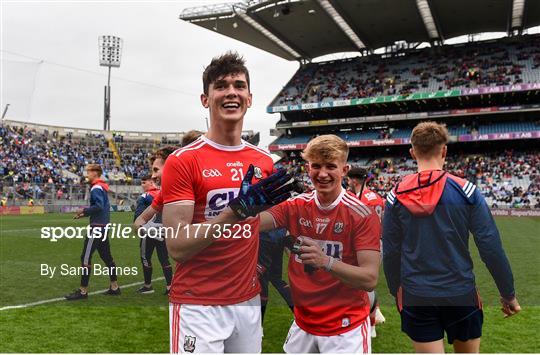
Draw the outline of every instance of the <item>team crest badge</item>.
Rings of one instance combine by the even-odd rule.
[[[255,178],[260,179],[262,179],[263,176],[261,168],[257,167],[254,167],[254,174]]]
[[[192,336],[187,336],[186,334],[184,342],[184,351],[192,353],[194,352],[196,343],[196,337]]]
[[[344,227],[344,223],[342,222],[336,222],[334,225],[334,233],[341,233],[343,231]]]

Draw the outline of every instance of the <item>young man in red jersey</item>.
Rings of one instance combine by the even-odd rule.
[[[151,165],[151,175],[152,179],[156,184],[161,185],[162,170],[167,158],[170,154],[178,149],[178,147],[172,146],[167,146],[157,150],[150,159]],[[163,207],[161,190],[153,197],[150,205],[141,213],[137,215],[137,217],[134,222],[134,225],[137,230],[141,228],[152,220],[155,216],[160,215]]]
[[[151,176],[155,183],[161,186],[162,169],[168,156],[173,152],[178,149],[178,147],[170,146],[159,148],[151,159]],[[135,228],[138,229],[150,221],[157,215],[160,214],[163,208],[163,201],[160,189],[158,194],[152,201],[151,205],[146,208],[142,213],[138,215],[134,222]],[[185,147],[193,142],[202,135],[202,132],[195,130],[190,130],[183,135],[181,143],[181,147]],[[168,284],[167,289],[167,295],[171,285]]]
[[[384,208],[384,201],[378,194],[371,190],[366,185],[368,176],[368,172],[365,168],[353,167],[348,171],[349,185],[350,190],[366,205],[373,209],[382,223],[382,216]],[[368,294],[370,302],[370,321],[372,326],[371,329],[371,337],[376,337],[376,325],[381,324],[385,322],[385,318],[380,310],[375,291],[370,291]]]
[[[161,190],[156,189],[151,196],[147,196],[144,200],[144,206],[148,206],[143,211],[138,213],[134,223],[136,229],[145,228],[146,232],[138,231],[141,237],[141,256],[143,267],[145,284],[137,291],[142,294],[154,292],[151,282],[152,278],[152,264],[151,260],[154,248],[156,249],[166,282],[166,288],[164,294],[168,294],[170,290],[172,279],[172,267],[170,264],[162,230],[162,201]],[[151,178],[156,184],[161,184],[162,169],[166,159],[178,147],[168,146],[157,150],[151,158],[152,173]]]
[[[356,196],[342,188],[342,181],[350,168],[347,164],[348,150],[346,142],[334,135],[322,135],[310,141],[302,155],[307,162],[307,170],[315,188],[313,192],[301,194],[260,214],[262,230],[285,227],[296,239],[296,243],[301,245],[296,255],[291,254],[288,271],[294,306],[295,318],[284,345],[286,353],[371,353],[371,344],[369,315],[370,309],[367,291],[373,290],[377,283],[380,259],[380,220],[373,210],[360,201]]]
[[[282,172],[272,175],[273,163],[268,153],[242,140],[241,135],[244,117],[252,102],[249,74],[241,57],[231,52],[213,59],[203,74],[203,92],[200,103],[209,110],[211,124],[207,133],[189,145],[179,149],[168,157],[162,174],[163,220],[167,233],[166,243],[170,256],[178,262],[170,293],[170,340],[171,352],[199,352],[204,353],[243,352],[256,353],[261,351],[260,288],[256,271],[258,247],[259,219],[254,217],[260,211],[289,197],[288,190],[279,187],[291,178]]]

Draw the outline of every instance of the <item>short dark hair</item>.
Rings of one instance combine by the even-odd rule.
[[[245,74],[249,91],[250,83],[249,72],[245,65],[245,59],[236,52],[229,51],[218,57],[214,57],[209,65],[205,69],[203,73],[203,88],[204,94],[208,95],[209,90],[209,86],[217,80],[230,74]]]
[[[183,135],[182,138],[181,146],[184,147],[193,142],[203,134],[203,132],[196,130],[190,130]]]
[[[141,181],[145,181],[152,180],[152,176],[150,175],[145,175],[141,177]]]
[[[367,179],[368,173],[367,169],[359,167],[355,167],[351,168],[347,175],[348,175],[349,178],[356,178],[360,180],[364,180]]]
[[[162,159],[164,163],[168,156],[176,150],[179,148],[175,146],[167,146],[157,150],[152,156],[150,159],[150,163],[153,164],[156,159]]]

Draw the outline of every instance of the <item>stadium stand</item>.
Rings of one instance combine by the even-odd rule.
[[[149,173],[149,156],[158,148],[166,145],[179,144],[182,134],[137,133],[137,138],[133,137],[135,133],[122,134],[115,132],[110,132],[80,130],[63,127],[36,125],[12,121],[0,126],[0,139],[3,149],[0,155],[0,171],[2,175],[0,182],[0,194],[7,199],[8,205],[23,205],[30,197],[38,203],[76,202],[87,199],[88,189],[83,180],[86,164],[91,163],[98,163],[103,166],[105,179],[110,183],[112,202],[132,204],[140,193],[140,178]],[[247,130],[242,137],[253,143],[258,143],[259,135]]]
[[[501,208],[540,208],[540,154],[536,151],[517,151],[509,149],[507,150],[493,151],[489,154],[454,154],[447,157],[446,169],[453,174],[473,182],[480,188],[490,206]],[[416,170],[416,164],[411,158],[395,157],[384,157],[362,158],[354,155],[349,161],[349,165],[367,168],[369,172],[368,187],[384,197],[392,189],[402,176],[412,173]],[[296,155],[276,163],[276,167],[295,169],[305,183],[309,185],[309,179],[304,169],[304,161]]]
[[[434,92],[444,90],[507,85],[511,84],[540,82],[540,35],[522,36],[519,40],[513,39],[505,39],[491,43],[475,43],[437,47],[430,47],[401,53],[395,56],[374,55],[343,60],[318,63],[310,63],[300,68],[270,106],[302,104],[308,103],[399,94],[403,95],[419,92]]]
[[[457,137],[467,135],[471,135],[475,136],[487,134],[521,132],[533,132],[540,131],[540,122],[502,122],[481,124],[473,123],[457,125],[452,125],[448,127],[450,135]],[[359,132],[351,131],[343,131],[327,129],[327,131],[333,133],[350,142],[355,141],[377,140],[395,138],[406,138],[410,137],[412,130],[412,126],[397,128],[392,127],[386,128],[355,127],[349,129],[363,129]],[[277,145],[296,144],[305,144],[318,133],[312,134],[300,133],[296,132],[295,135],[286,134],[275,141],[273,144]]]

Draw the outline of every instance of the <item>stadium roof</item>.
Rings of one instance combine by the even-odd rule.
[[[505,32],[509,33],[540,25],[540,0],[355,0],[252,0],[243,2],[204,6],[186,9],[180,14],[181,19],[254,46],[288,60],[312,59],[323,55],[342,52],[354,52],[366,49],[371,50],[392,45],[399,40],[410,43],[435,42],[458,36],[486,32]]]

